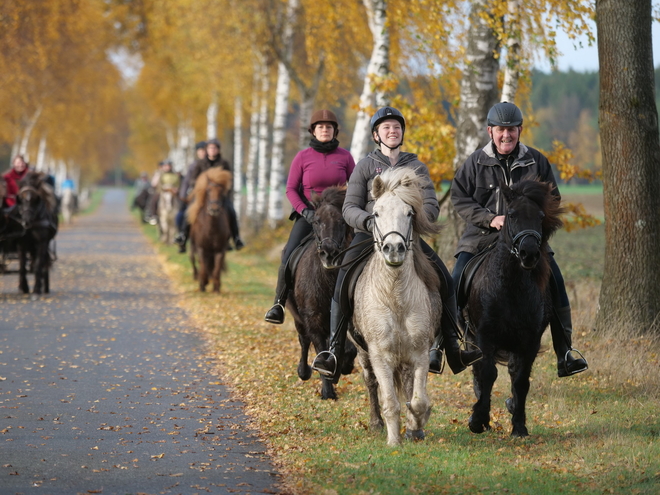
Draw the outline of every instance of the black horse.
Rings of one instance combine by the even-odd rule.
[[[532,366],[540,348],[541,337],[550,320],[552,308],[549,283],[550,275],[548,240],[561,225],[559,198],[552,194],[553,184],[527,180],[508,188],[505,184],[501,188],[507,206],[505,220],[496,245],[486,256],[474,276],[463,315],[471,337],[483,352],[483,359],[473,365],[474,389],[477,398],[469,424],[470,431],[477,433],[490,429],[490,412],[492,387],[497,377],[496,363],[507,363],[511,381],[512,397],[505,402],[512,417],[512,436],[523,437],[528,435],[525,409]]]
[[[31,260],[35,278],[33,292],[36,294],[49,293],[49,270],[51,263],[51,255],[49,248],[50,241],[54,238],[58,228],[57,205],[57,200],[45,174],[37,172],[29,172],[19,183],[19,191],[17,195],[17,206],[18,218],[25,232],[18,240],[17,247],[19,262],[19,289],[24,293],[29,293],[29,287],[27,279],[27,260],[29,255]]]
[[[341,212],[346,192],[344,187],[331,187],[324,190],[320,197],[313,197],[315,212],[313,224],[314,241],[307,244],[296,267],[293,277],[292,290],[287,301],[287,307],[293,316],[301,349],[300,360],[297,368],[298,376],[303,380],[309,380],[313,374],[308,362],[309,347],[312,342],[317,353],[328,350],[330,330],[330,307],[337,277],[341,254],[350,244],[353,233],[343,219]],[[343,374],[351,374],[357,352],[353,344],[347,343],[346,357],[342,369]],[[331,378],[322,377],[322,399],[336,399],[337,395]]]

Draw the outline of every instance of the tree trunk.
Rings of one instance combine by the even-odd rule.
[[[367,13],[368,21],[374,43],[370,60],[366,72],[355,125],[350,151],[356,163],[367,154],[371,140],[370,117],[374,106],[379,107],[386,106],[389,102],[386,94],[382,91],[376,91],[375,86],[379,79],[384,79],[389,73],[389,60],[390,40],[389,31],[386,24],[387,18],[387,0],[363,0]]]
[[[262,81],[259,121],[259,146],[258,157],[257,184],[256,205],[255,226],[258,231],[261,227],[265,214],[267,199],[268,162],[267,162],[269,134],[268,123],[268,98],[269,84],[267,67],[264,65],[262,69],[261,83]]]
[[[248,158],[246,170],[246,216],[252,220],[256,212],[256,175],[258,163],[259,129],[259,124],[260,82],[261,66],[255,63],[251,110]]]
[[[38,120],[42,111],[42,107],[40,105],[33,115],[26,121],[22,136],[20,142],[18,153],[19,154],[23,155],[26,162],[29,162],[28,146],[32,131]]]
[[[519,17],[521,9],[520,6],[520,0],[508,0],[507,5],[508,12],[506,21],[507,43],[507,49],[506,62],[502,92],[501,101],[506,101],[514,103],[518,87],[521,69],[520,51],[521,49],[521,30]]]
[[[288,107],[291,79],[286,64],[291,62],[293,47],[293,28],[299,4],[299,0],[288,0],[287,5],[282,36],[282,59],[278,65],[278,77],[275,98],[276,98],[273,125],[273,138],[269,184],[268,211],[268,221],[271,228],[275,227],[278,221],[282,220],[283,214],[282,206],[284,167],[284,144],[286,136],[286,118],[288,114]]]
[[[217,128],[217,118],[218,110],[217,95],[214,94],[212,100],[207,109],[207,139],[213,139],[218,137]]]
[[[652,52],[652,0],[597,0],[596,5],[597,32],[600,69],[600,126],[603,160],[604,205],[606,241],[604,273],[595,328],[601,331],[612,329],[634,332],[660,331],[660,297],[660,249],[660,193],[660,140],[654,90],[654,72]]]
[[[470,28],[468,35],[466,62],[461,83],[460,100],[456,129],[454,169],[457,170],[474,151],[484,146],[489,140],[486,128],[486,118],[488,110],[499,101],[499,91],[497,81],[499,66],[498,60],[499,52],[499,43],[495,32],[482,16],[488,5],[487,0],[477,0],[472,3],[470,15]],[[465,221],[457,215],[452,205],[448,203],[448,224],[452,227],[443,238],[445,242],[441,249],[441,257],[446,259],[453,256],[453,251],[465,228]]]
[[[320,54],[318,64],[311,85],[306,85],[294,71],[292,77],[296,84],[301,97],[299,116],[299,150],[307,147],[310,137],[308,130],[315,100],[321,80],[325,70],[325,55]]]
[[[36,159],[35,170],[40,172],[46,170],[46,161],[47,143],[46,139],[43,135],[40,139],[39,146]]]
[[[243,150],[242,119],[242,101],[240,96],[235,97],[234,114],[234,138],[233,175],[233,180],[234,202],[237,215],[240,219],[241,213],[242,172]]]

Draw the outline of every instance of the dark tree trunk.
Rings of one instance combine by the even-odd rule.
[[[603,158],[603,173],[606,232],[605,266],[596,325],[597,330],[617,329],[647,332],[660,330],[660,240],[660,140],[654,90],[654,73],[652,51],[652,0],[597,0],[596,9],[598,46],[600,69],[600,128]]]

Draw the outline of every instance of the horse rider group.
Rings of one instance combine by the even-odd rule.
[[[370,191],[373,179],[387,169],[405,167],[413,168],[426,181],[424,211],[432,221],[437,221],[440,209],[428,169],[414,154],[401,151],[406,128],[405,118],[396,108],[383,107],[371,117],[371,131],[376,148],[354,166],[349,153],[338,146],[336,138],[339,126],[336,116],[328,110],[317,111],[312,116],[309,131],[312,136],[311,147],[298,153],[292,164],[287,186],[287,196],[294,208],[291,219],[295,220],[289,239],[284,249],[278,279],[274,304],[265,315],[265,321],[276,324],[283,324],[286,299],[289,291],[284,274],[289,256],[310,231],[314,212],[309,198],[312,191],[319,193],[328,186],[348,184],[342,215],[356,234],[342,261],[331,305],[330,349],[317,355],[312,365],[320,374],[338,379],[343,351],[341,347],[349,320],[339,303],[342,284],[349,264],[373,244],[373,198]],[[443,282],[440,290],[443,306],[440,329],[436,329],[436,337],[429,356],[429,372],[441,373],[443,350],[452,372],[459,373],[482,357],[481,349],[461,347],[462,333],[457,322],[456,290],[463,268],[469,259],[495,242],[504,221],[503,204],[499,184],[513,185],[524,179],[539,179],[553,184],[555,196],[559,193],[550,164],[544,155],[520,142],[523,125],[522,111],[512,103],[502,102],[493,106],[487,114],[486,125],[490,140],[482,149],[475,151],[457,171],[451,186],[451,201],[467,227],[458,244],[454,269],[451,275],[442,261],[430,246],[421,239],[421,247],[431,261]],[[588,369],[587,361],[572,347],[572,328],[570,306],[562,275],[551,255],[552,280],[551,285],[552,305],[551,332],[557,359],[558,377],[570,376]],[[573,357],[572,352],[579,354],[579,358]]]
[[[174,240],[179,246],[179,253],[185,253],[190,230],[190,226],[187,222],[185,214],[189,204],[189,194],[194,188],[195,183],[200,174],[213,167],[218,167],[231,172],[231,168],[228,162],[221,157],[221,143],[216,139],[211,139],[207,141],[198,142],[195,147],[196,158],[188,167],[185,177],[173,170],[172,162],[168,159],[160,162],[157,170],[149,181],[145,172],[135,182],[136,192],[136,203],[141,195],[147,198],[144,202],[145,206],[144,221],[149,222],[153,225],[157,225],[157,216],[158,194],[164,189],[176,190],[180,202],[179,210],[176,216],[176,225],[178,232]],[[235,248],[239,250],[245,246],[241,238],[236,214],[230,192],[225,198],[223,206],[228,213],[231,233]]]

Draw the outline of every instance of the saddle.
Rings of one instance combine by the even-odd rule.
[[[461,274],[458,286],[456,289],[457,297],[456,301],[459,308],[463,308],[467,305],[471,284],[475,274],[485,259],[486,254],[492,250],[497,243],[493,243],[477,254],[467,262]]]
[[[313,242],[314,236],[313,232],[302,239],[301,243],[297,246],[291,254],[285,266],[285,277],[286,285],[292,288],[294,284],[294,277],[295,271],[308,245]]]

